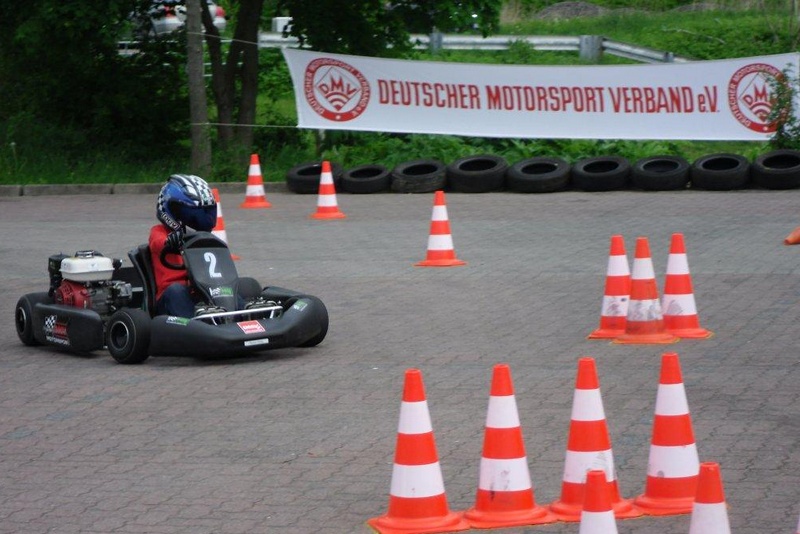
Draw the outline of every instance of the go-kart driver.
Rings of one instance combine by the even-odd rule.
[[[166,250],[165,260],[175,265],[183,265],[183,258],[179,255],[187,227],[196,231],[211,232],[216,225],[217,207],[212,191],[205,180],[197,176],[184,174],[173,174],[159,192],[155,214],[160,223],[150,229],[149,243],[156,285],[156,314],[189,317],[194,316],[197,299],[190,288],[186,268],[178,270],[167,267],[161,260],[161,250]]]

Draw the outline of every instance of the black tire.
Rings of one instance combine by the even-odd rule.
[[[120,364],[139,364],[145,361],[149,356],[149,350],[151,318],[144,310],[136,309],[120,309],[111,316],[106,326],[106,345],[112,357]]]
[[[39,292],[24,295],[18,300],[15,310],[15,324],[17,333],[19,338],[22,343],[28,346],[36,346],[41,344],[35,338],[33,332],[33,309],[37,303],[51,303],[52,299],[47,292]]]
[[[446,165],[437,159],[422,159],[402,163],[398,165],[392,170],[391,177],[391,190],[398,193],[426,193],[444,189],[446,184]]]
[[[446,178],[448,187],[454,191],[468,193],[483,193],[504,189],[506,171],[508,167],[506,160],[500,156],[490,155],[475,155],[457,159],[446,167]]]
[[[342,190],[346,192],[357,194],[365,194],[381,192],[388,190],[391,183],[390,171],[385,166],[376,164],[368,164],[355,167],[344,172],[342,176]]]
[[[287,188],[291,191],[298,194],[315,194],[319,193],[320,178],[322,166],[322,162],[307,162],[291,168],[286,174],[286,180]],[[331,161],[331,172],[335,187],[338,191],[341,185],[341,181],[343,170],[341,165]]]
[[[316,297],[309,296],[310,299],[316,302],[317,315],[321,326],[321,330],[317,335],[300,345],[300,347],[312,347],[318,345],[323,341],[327,334],[329,326],[329,317],[327,309],[322,301]]]
[[[690,164],[687,160],[679,156],[653,156],[640,159],[633,164],[631,172],[631,179],[633,187],[648,191],[664,191],[685,189],[688,185]]]
[[[725,191],[744,188],[748,184],[750,177],[750,162],[743,156],[735,154],[720,153],[703,156],[694,161],[691,167],[690,176],[692,188],[707,190]]]
[[[512,165],[507,169],[506,178],[506,186],[508,190],[520,193],[547,193],[565,190],[569,186],[570,174],[570,165],[566,160],[554,157],[535,157],[522,160]]]
[[[254,299],[259,297],[263,289],[260,283],[255,279],[251,277],[239,277],[237,285],[237,289],[238,293],[243,299],[248,300]]]
[[[628,185],[631,170],[631,166],[626,158],[615,156],[598,156],[581,159],[572,166],[571,173],[571,179],[574,187],[580,190],[590,192],[609,191],[623,189]]]
[[[800,150],[786,149],[779,149],[758,156],[751,165],[751,177],[754,185],[767,189],[778,190],[796,189],[800,187]]]

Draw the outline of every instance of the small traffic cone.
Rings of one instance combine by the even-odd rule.
[[[586,494],[580,518],[579,534],[617,534],[618,530],[611,502],[610,488],[603,470],[590,470],[586,476]]]
[[[649,245],[647,237],[638,237],[636,245],[636,249],[631,278],[631,291],[630,300],[626,322],[625,333],[614,339],[613,343],[626,344],[667,344],[677,342],[680,338],[666,331],[658,294]]]
[[[800,226],[798,226],[788,234],[784,240],[784,245],[795,245],[800,244]],[[799,533],[800,532],[800,528],[798,528]]]
[[[726,502],[725,501],[721,476],[718,464],[713,462],[705,462],[700,464],[700,469],[697,490],[691,514],[689,534],[731,534]]]
[[[483,450],[479,472],[479,482],[475,505],[465,512],[465,517],[472,528],[496,528],[551,523],[557,520],[547,509],[536,504],[532,486],[509,366],[505,364],[498,364],[494,368],[485,428]]]
[[[421,374],[418,369],[408,369],[405,374],[405,382],[399,420],[396,450],[392,475],[388,511],[385,515],[369,519],[367,523],[380,534],[407,533],[434,533],[466,530],[470,527],[461,514],[449,511]]]
[[[550,509],[561,521],[572,522],[579,521],[585,497],[586,474],[592,469],[601,469],[605,471],[610,491],[612,506],[616,518],[631,518],[643,515],[633,507],[630,499],[621,500],[615,473],[613,454],[605,416],[594,358],[584,357],[579,359],[576,383],[573,400],[572,412],[560,498],[550,505]]]
[[[426,259],[422,261],[415,263],[415,266],[430,267],[441,267],[458,266],[467,265],[464,261],[457,259],[455,254],[449,222],[444,192],[439,189],[435,194],[427,251]]]
[[[257,154],[252,154],[251,156],[248,174],[248,179],[245,200],[240,206],[242,208],[270,208],[271,204],[266,199],[259,158]]]
[[[629,304],[631,280],[629,266],[624,244],[623,236],[614,234],[611,238],[610,253],[607,268],[607,273],[599,327],[589,335],[587,339],[602,339],[615,338],[625,333],[625,329]]]
[[[634,505],[647,515],[674,515],[690,513],[697,488],[699,461],[678,355],[674,353],[664,353],[662,357],[660,377],[656,401],[654,421],[648,462],[646,486],[644,493],[634,499]]]
[[[216,224],[211,233],[228,245],[227,233],[226,232],[220,196],[219,192],[217,188],[212,188],[213,196],[216,202],[217,212]],[[231,253],[231,258],[234,260],[239,260],[240,258],[238,255]]]
[[[345,214],[339,210],[337,200],[335,188],[330,163],[327,161],[323,161],[321,167],[320,181],[317,208],[316,212],[309,216],[310,218],[319,219],[340,219],[347,218]]]
[[[662,308],[665,327],[667,331],[681,338],[709,338],[714,334],[710,331],[700,327],[686,253],[683,234],[675,233],[672,237],[665,279],[664,294],[662,298]]]

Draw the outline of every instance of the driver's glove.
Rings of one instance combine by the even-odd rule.
[[[167,237],[165,243],[164,250],[171,253],[179,253],[183,244],[184,236],[183,232],[181,230],[177,230],[170,233]]]

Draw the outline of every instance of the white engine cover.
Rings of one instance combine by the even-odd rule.
[[[100,256],[92,256],[90,257],[75,257],[65,258],[61,263],[60,271],[64,279],[74,281],[85,282],[109,280],[113,277],[113,266],[111,258]]]

